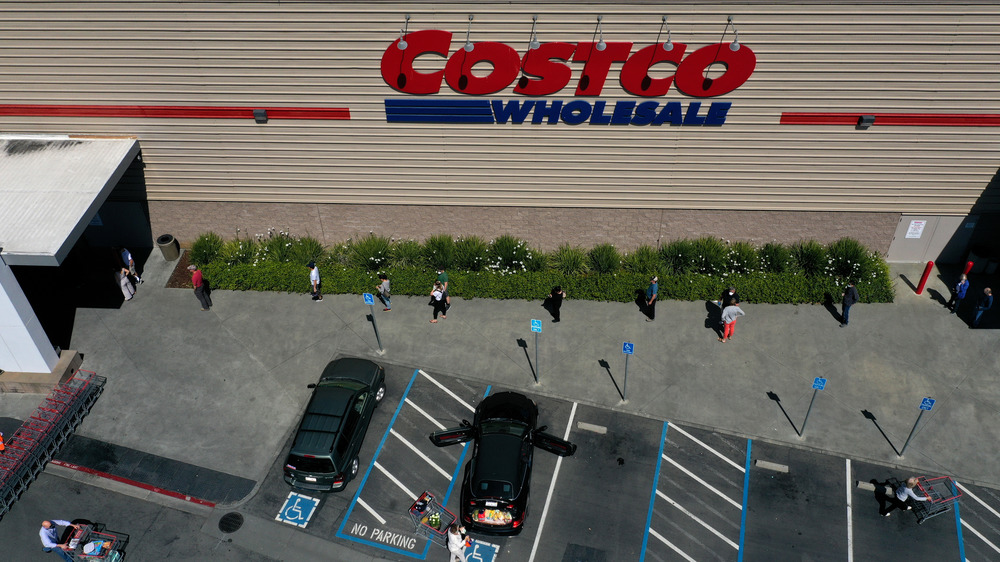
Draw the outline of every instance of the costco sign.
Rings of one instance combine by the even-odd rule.
[[[634,52],[632,42],[607,42],[603,50],[594,42],[567,43],[563,42],[544,43],[521,56],[513,47],[500,42],[477,42],[470,51],[461,46],[452,53],[452,32],[438,30],[425,30],[410,33],[392,43],[384,52],[381,62],[382,77],[388,85],[400,92],[415,95],[437,95],[444,82],[456,93],[471,96],[489,96],[514,85],[513,92],[525,96],[549,96],[562,92],[573,80],[573,63],[584,63],[579,76],[572,86],[576,97],[600,96],[614,63],[623,63],[617,79],[627,93],[643,98],[665,97],[672,86],[689,97],[710,98],[731,92],[746,82],[755,70],[756,58],[752,50],[743,44],[733,51],[728,43],[709,45],[687,54],[687,45],[674,42],[669,50],[661,43],[642,47]],[[531,123],[569,123],[659,125],[665,123],[681,125],[722,125],[731,103],[712,102],[702,113],[702,102],[691,102],[685,109],[679,102],[633,101],[540,100],[434,99],[386,99],[387,120],[397,122],[522,123],[531,114]],[[414,70],[414,60],[423,55],[437,55],[445,59],[443,68],[427,72]],[[650,77],[650,69],[662,62],[676,66],[673,75],[657,78]],[[713,72],[724,69],[721,75],[711,78],[705,76],[711,66]],[[482,76],[473,75],[473,68],[478,64],[477,70]]]

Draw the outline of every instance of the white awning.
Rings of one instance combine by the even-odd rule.
[[[62,135],[0,135],[0,254],[8,265],[41,265],[58,266],[67,255],[140,150],[136,138],[96,138]]]

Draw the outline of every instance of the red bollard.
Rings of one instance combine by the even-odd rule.
[[[934,265],[934,261],[928,261],[928,262],[922,275],[919,285],[916,290],[916,294],[918,295],[922,294],[930,274],[932,270]]]
[[[970,272],[974,265],[974,262],[970,261],[968,261],[964,269],[963,274],[967,274],[966,275]]]

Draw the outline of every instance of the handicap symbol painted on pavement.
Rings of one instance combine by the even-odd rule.
[[[494,544],[471,538],[469,538],[470,546],[465,549],[466,562],[496,562],[498,553],[500,549],[499,545]]]
[[[937,400],[926,397],[922,399],[920,406],[920,410],[930,411],[933,407],[936,401]]]
[[[630,355],[633,354],[634,350],[634,343],[628,342],[624,342],[622,348],[622,353]]]
[[[827,381],[828,380],[824,378],[816,377],[814,380],[812,387],[814,389],[823,390]]]
[[[373,294],[369,293],[363,293],[364,303],[368,305],[373,305],[374,303],[374,298]]]
[[[276,521],[280,521],[304,528],[306,527],[320,502],[320,499],[307,496],[293,492],[290,492],[288,497],[275,519]]]
[[[538,333],[542,332],[542,321],[538,319],[531,319],[531,331],[534,332],[538,332]]]

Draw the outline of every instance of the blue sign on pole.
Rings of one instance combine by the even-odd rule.
[[[920,410],[931,411],[936,401],[936,400],[928,397],[924,397],[920,405]]]
[[[364,303],[368,305],[373,305],[374,303],[374,298],[373,294],[369,293],[363,293]]]
[[[623,354],[632,355],[634,351],[634,343],[628,342],[624,342],[622,348],[622,352]]]
[[[531,331],[533,332],[542,333],[542,321],[538,319],[531,319]]]
[[[823,390],[828,379],[816,377],[813,383],[812,388],[819,390]]]
[[[320,499],[307,496],[294,492],[290,492],[284,504],[275,519],[276,521],[280,521],[304,528],[306,527],[320,502]]]
[[[469,538],[470,546],[465,551],[465,560],[468,562],[493,562],[495,561],[500,549],[499,545],[485,542],[477,539]]]

